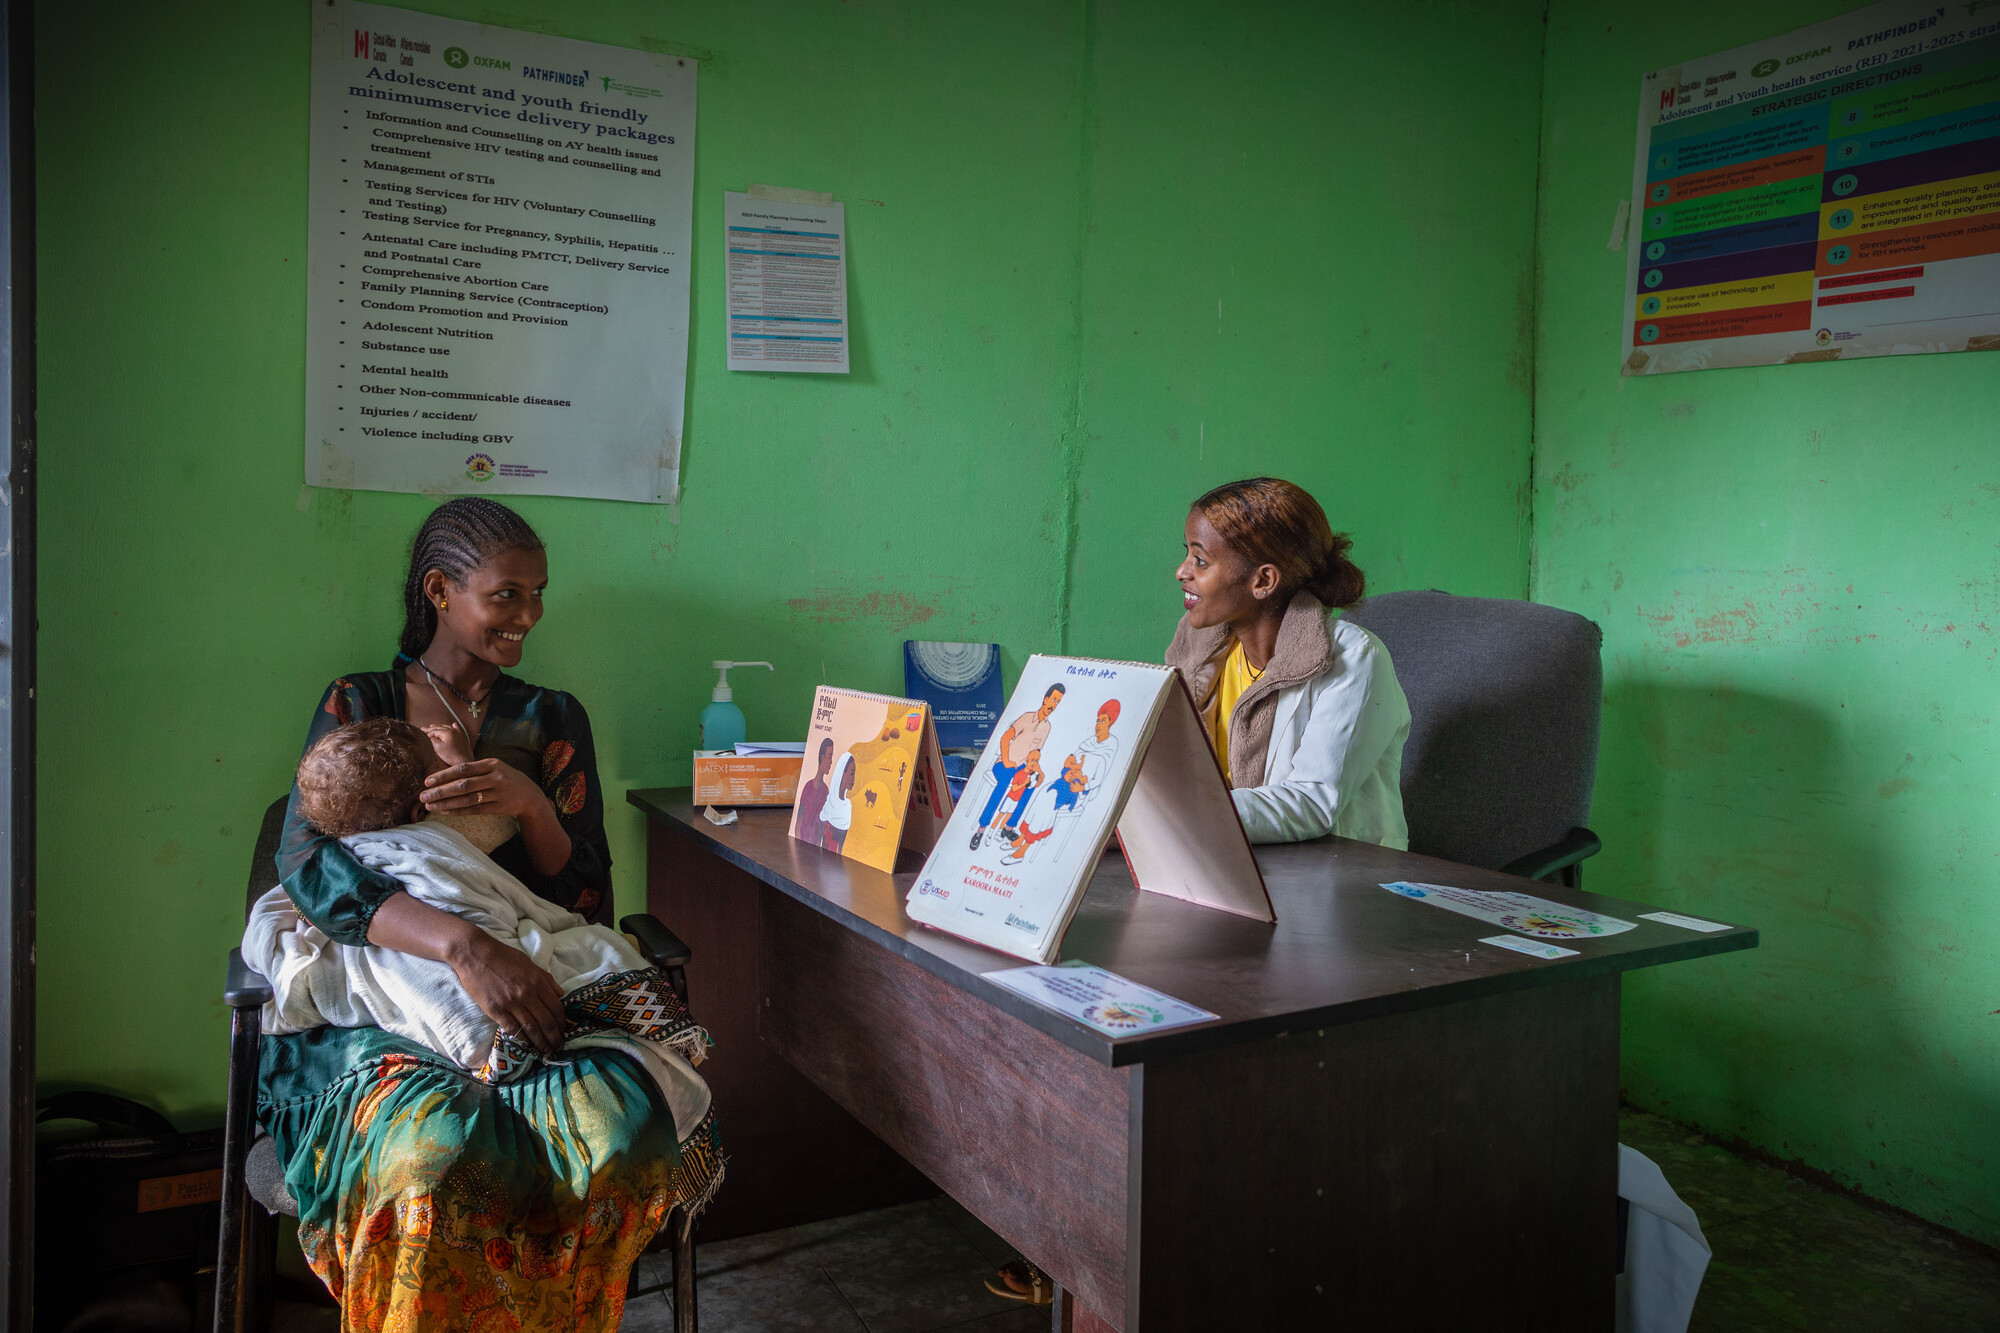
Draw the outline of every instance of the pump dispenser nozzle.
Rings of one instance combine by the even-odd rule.
[[[776,669],[768,662],[741,662],[718,660],[712,662],[712,667],[718,670],[718,680],[712,692],[712,702],[728,702],[733,700],[733,693],[727,677],[728,670],[735,667],[762,667],[773,671]]]

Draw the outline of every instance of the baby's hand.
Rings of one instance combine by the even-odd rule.
[[[441,762],[432,772],[441,771],[442,769],[472,762],[473,757],[465,745],[463,737],[457,728],[442,724],[435,724],[422,728]]]

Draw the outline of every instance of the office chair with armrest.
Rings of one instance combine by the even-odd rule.
[[[221,1221],[215,1291],[214,1333],[245,1333],[270,1326],[277,1215],[298,1216],[298,1205],[287,1190],[273,1141],[255,1122],[255,1105],[261,1035],[259,1010],[272,994],[269,983],[245,963],[238,948],[228,950],[224,998],[232,1013],[225,1125]],[[642,956],[661,970],[684,1005],[689,1004],[685,970],[692,957],[688,946],[649,913],[625,916],[618,927],[635,940]],[[672,1256],[675,1333],[697,1333],[694,1233],[677,1205],[664,1226]],[[279,881],[275,864],[288,800],[283,796],[266,810],[251,861],[245,910]],[[597,915],[609,919],[612,908],[607,898]]]
[[[1413,724],[1404,754],[1401,785],[1412,851],[1579,888],[1582,862],[1602,847],[1587,825],[1596,767],[1602,700],[1601,629],[1576,613],[1525,601],[1454,596],[1440,591],[1403,591],[1368,598],[1346,614],[1383,640],[1410,704]]]

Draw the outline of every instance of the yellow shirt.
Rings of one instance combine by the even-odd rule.
[[[1217,757],[1231,782],[1228,748],[1229,723],[1238,700],[1264,672],[1249,666],[1241,641],[1236,641],[1222,667],[1216,694],[1208,715],[1207,722]]]

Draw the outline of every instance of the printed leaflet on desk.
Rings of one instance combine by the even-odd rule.
[[[1609,936],[1634,929],[1636,924],[1586,910],[1515,892],[1474,891],[1444,885],[1397,882],[1380,885],[1391,892],[1523,934],[1553,939],[1573,939]]]
[[[985,979],[1016,992],[1045,1007],[1083,1022],[1112,1038],[1215,1019],[1219,1016],[1141,985],[1096,966],[1075,962],[1056,966],[1033,966],[986,973]]]

